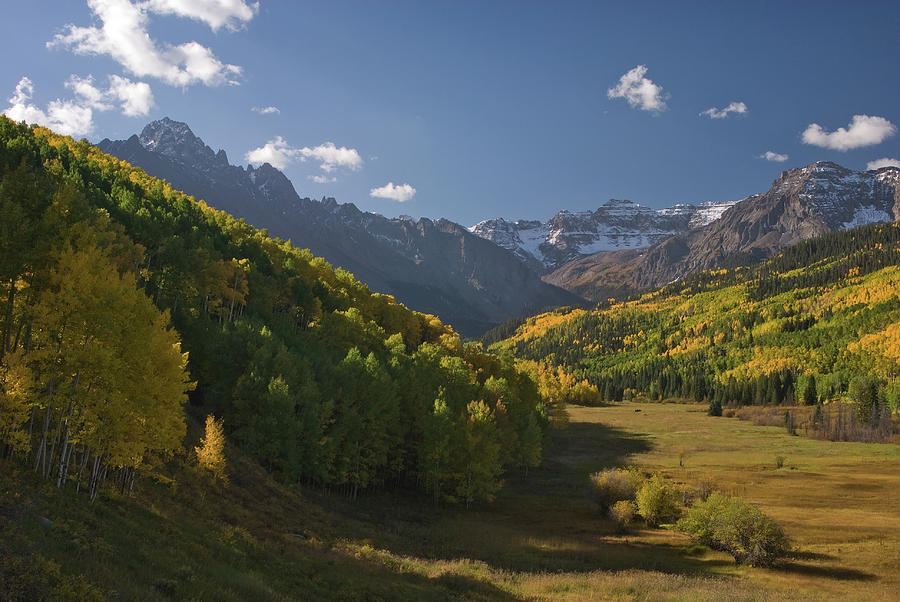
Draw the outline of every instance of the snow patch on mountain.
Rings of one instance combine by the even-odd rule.
[[[721,218],[725,211],[736,204],[737,201],[707,201],[699,204],[695,209],[689,223],[690,228],[696,228],[704,226]],[[691,205],[685,205],[688,207],[694,207]]]
[[[874,206],[870,205],[856,208],[854,212],[853,217],[850,221],[844,222],[841,229],[846,230],[875,223],[891,222],[893,220],[892,216],[885,211]]]
[[[500,218],[485,220],[469,228],[471,232],[513,252],[526,262],[538,262],[546,269],[552,269],[568,261],[597,252],[648,247],[672,235],[705,225],[719,218],[735,201],[680,204],[657,210],[626,200],[611,199],[594,211],[561,211],[548,221],[520,220],[513,222]]]

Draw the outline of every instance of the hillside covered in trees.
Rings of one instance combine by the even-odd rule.
[[[412,312],[388,296],[373,293],[348,273],[186,195],[88,144],[0,117],[0,337],[0,437],[5,455],[15,456],[60,486],[87,487],[93,497],[101,483],[113,479],[126,490],[137,472],[185,451],[185,407],[200,420],[209,413],[222,421],[226,438],[284,482],[306,482],[354,496],[362,489],[389,486],[417,487],[438,499],[463,502],[492,499],[505,469],[538,465],[550,412],[533,379],[508,360],[483,352],[478,344],[463,344],[459,336],[433,316]]]
[[[900,410],[900,242],[900,222],[829,234],[804,242],[757,266],[707,271],[629,301],[604,303],[591,312],[580,309],[547,313],[526,320],[507,339],[493,344],[491,348],[512,350],[518,357],[554,363],[596,386],[607,401],[639,394],[655,399],[677,397],[711,401],[714,413],[724,405],[799,403],[811,404],[846,399],[859,403],[857,415],[873,419],[891,409]]]

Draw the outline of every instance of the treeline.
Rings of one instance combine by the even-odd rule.
[[[817,403],[853,400],[861,410],[857,421],[863,425],[900,408],[900,224],[876,224],[807,241],[760,265],[703,272],[638,298],[590,311],[558,311],[527,319],[512,337],[493,346],[498,350],[509,350],[518,357],[560,365],[577,377],[595,385],[605,400],[618,400],[638,395],[658,399],[674,397],[710,401],[713,414],[725,407],[750,404]]]
[[[6,453],[18,455],[49,476],[74,479],[78,488],[89,472],[91,492],[111,469],[125,487],[137,469],[184,450],[184,400],[198,417],[209,413],[223,419],[227,437],[284,480],[305,482],[355,495],[361,489],[383,486],[419,487],[440,499],[468,502],[491,499],[505,470],[539,464],[549,413],[533,379],[508,360],[484,353],[478,344],[466,344],[436,317],[409,311],[389,296],[374,294],[348,273],[182,193],[86,143],[0,118],[0,275],[2,351],[0,358],[0,437]]]

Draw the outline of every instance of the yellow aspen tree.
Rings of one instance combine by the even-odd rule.
[[[60,488],[65,484],[73,454],[82,456],[78,480],[90,457],[90,490],[92,499],[108,468],[123,469],[123,482],[133,482],[134,470],[144,464],[150,455],[169,455],[180,447],[185,431],[182,407],[194,385],[188,378],[186,354],[181,352],[177,333],[168,327],[169,320],[137,286],[134,273],[119,273],[105,250],[81,239],[76,247],[68,243],[59,250],[36,314],[37,332],[42,333],[43,345],[28,357],[45,379],[44,416],[34,467],[48,477],[52,463]]]
[[[205,423],[205,435],[201,440],[200,445],[194,448],[198,461],[198,465],[203,469],[210,471],[214,477],[227,483],[227,477],[225,473],[226,461],[224,454],[225,438],[222,418],[218,419],[211,415],[207,415]]]

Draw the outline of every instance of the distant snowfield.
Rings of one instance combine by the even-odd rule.
[[[886,212],[871,205],[857,208],[851,220],[842,224],[842,229],[846,230],[875,223],[893,222],[893,217]]]
[[[533,258],[548,268],[559,267],[562,258],[571,259],[600,252],[648,247],[668,237],[687,230],[704,226],[720,218],[726,210],[740,201],[709,201],[698,204],[677,204],[671,207],[655,210],[630,201],[610,200],[595,211],[561,211],[546,222],[520,220],[513,222],[500,218],[485,220],[467,229],[473,233],[513,252],[524,259]]]

